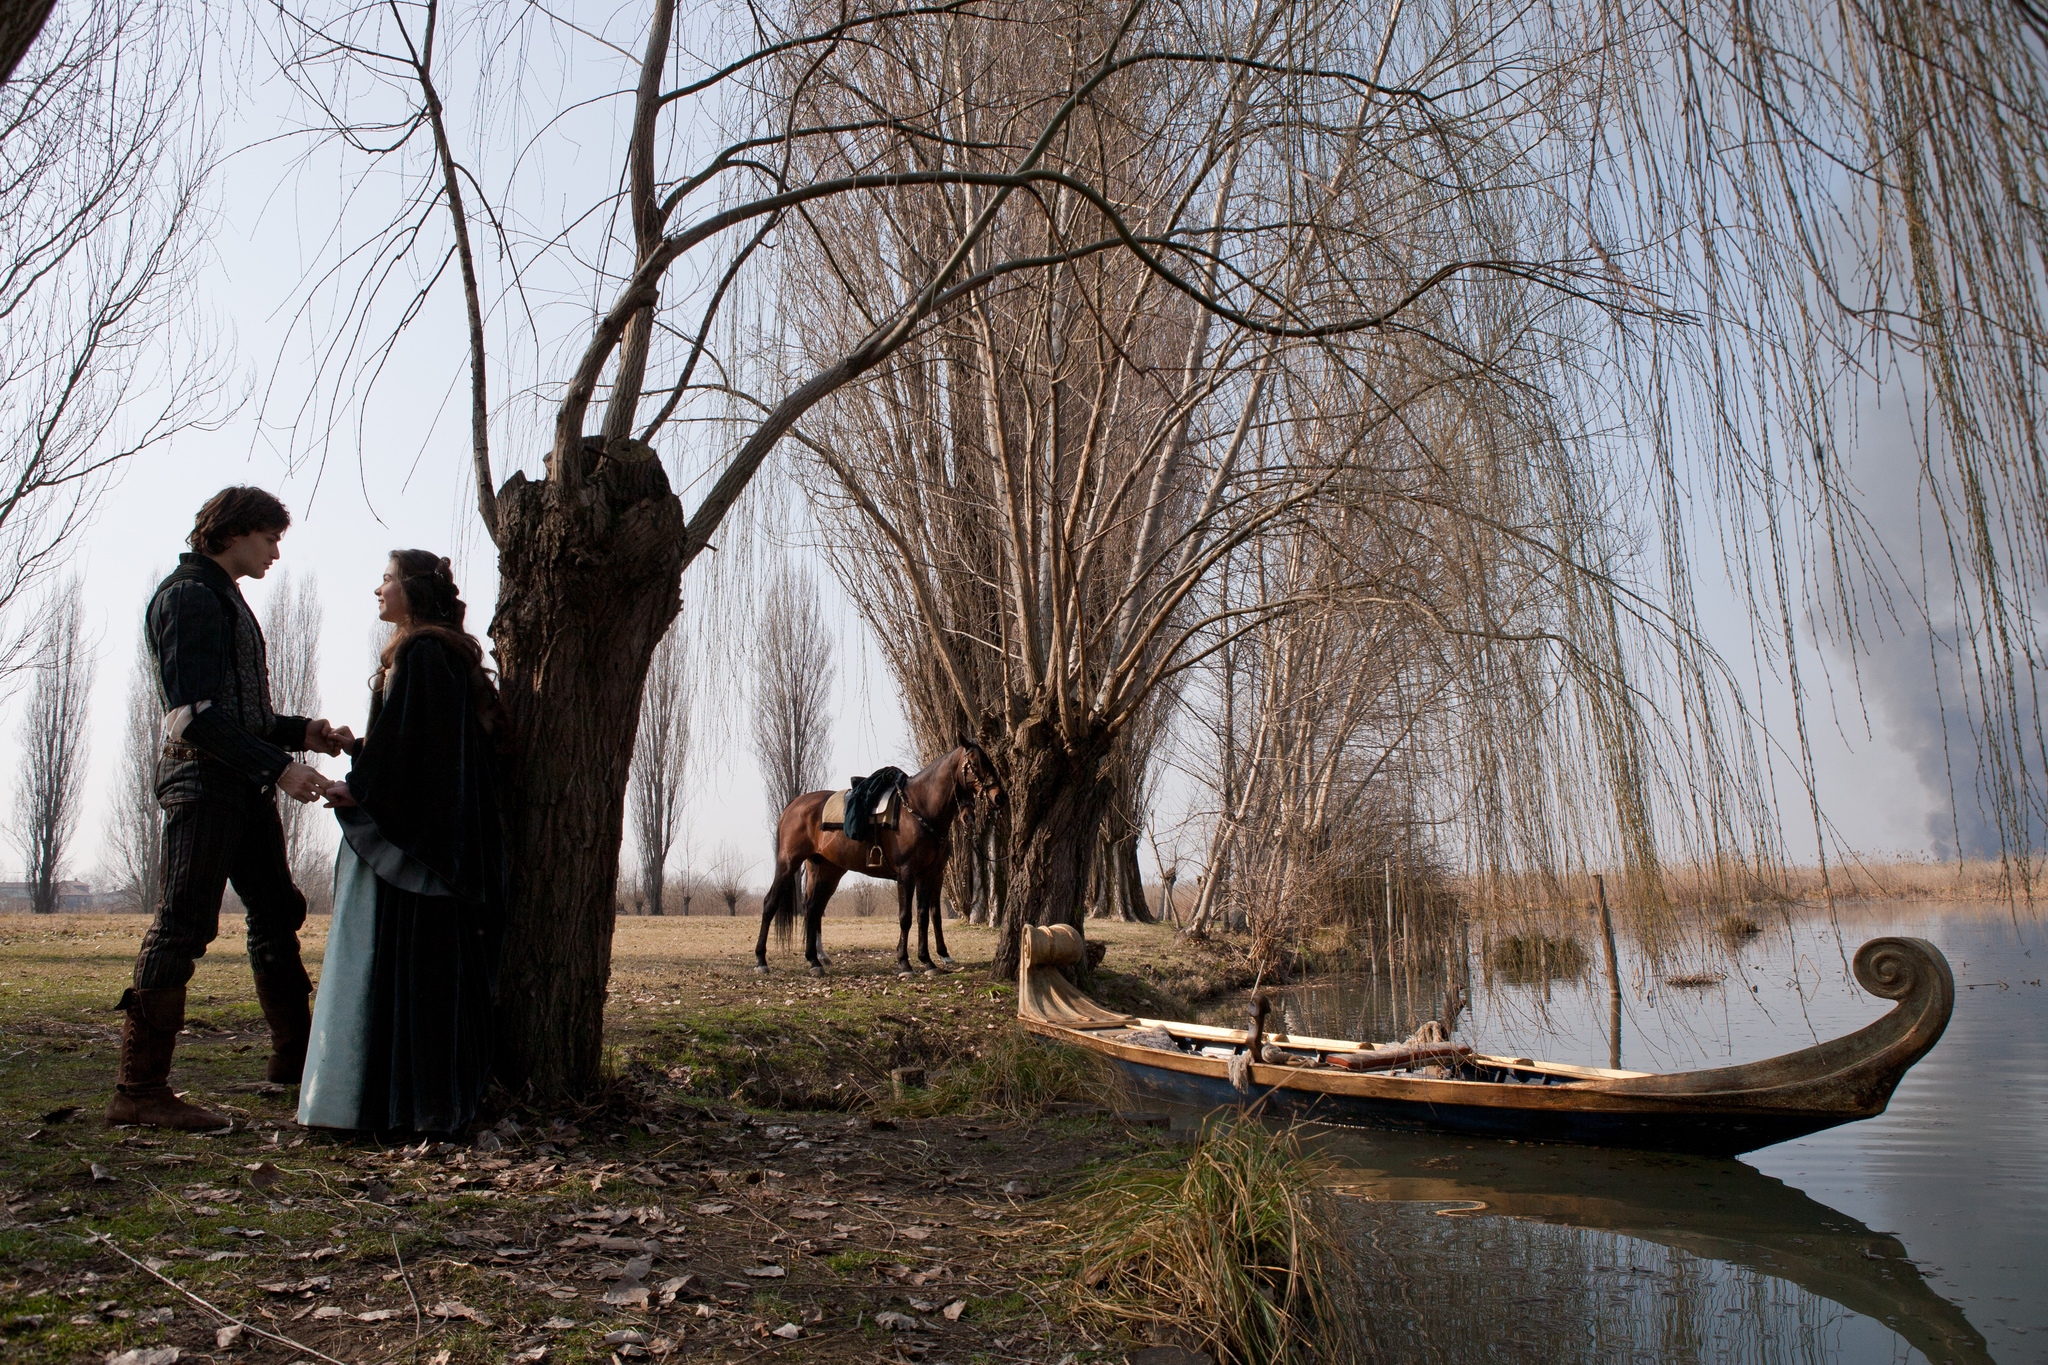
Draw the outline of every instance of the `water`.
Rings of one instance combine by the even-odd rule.
[[[1856,987],[1847,960],[1866,938],[1900,933],[1929,939],[1947,955],[1957,982],[1956,1010],[1943,1041],[1904,1078],[1884,1115],[1726,1161],[1354,1130],[1318,1129],[1316,1140],[1338,1163],[1351,1235],[1379,1270],[1366,1312],[1392,1360],[2048,1363],[2048,987],[2048,927],[2000,907],[1919,905],[1843,911],[1839,935],[1821,915],[1775,925],[1745,944],[1707,948],[1654,968],[1624,943],[1621,1066],[1644,1071],[1685,1070],[1764,1058],[1859,1028],[1890,1007]],[[1513,980],[1489,967],[1477,941],[1413,968],[1271,992],[1285,1032],[1388,1040],[1443,1012],[1446,985],[1469,975],[1471,1000],[1453,1035],[1483,1052],[1609,1065],[1608,999],[1597,933],[1579,928],[1589,966],[1577,980]],[[1670,987],[1666,977],[1700,971],[1725,977],[1707,988]],[[1212,1021],[1239,1023],[1236,1003]]]

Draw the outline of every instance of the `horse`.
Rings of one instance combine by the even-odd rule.
[[[805,956],[812,976],[823,976],[829,963],[820,949],[823,910],[844,874],[849,871],[896,882],[899,905],[898,976],[911,976],[908,943],[914,894],[918,913],[919,959],[926,972],[953,968],[937,910],[955,816],[983,801],[999,807],[1005,798],[992,761],[978,744],[963,735],[958,746],[907,780],[897,828],[878,830],[871,844],[847,839],[842,831],[823,829],[822,811],[832,792],[815,791],[796,798],[785,807],[777,823],[775,875],[764,900],[755,971],[768,974],[766,951],[771,921],[785,943],[791,933],[799,871],[808,871],[805,899]],[[928,932],[937,939],[938,965],[931,959]],[[881,864],[870,866],[870,848],[880,849]]]

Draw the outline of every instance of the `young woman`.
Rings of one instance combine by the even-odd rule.
[[[345,835],[337,855],[335,900],[301,1092],[299,1122],[312,1126],[442,1133],[458,1131],[473,1119],[488,1070],[492,996],[505,900],[504,844],[497,801],[496,736],[502,732],[502,712],[446,560],[419,550],[394,551],[377,592],[380,618],[396,628],[373,681],[367,732],[354,748],[351,773],[326,791]]]

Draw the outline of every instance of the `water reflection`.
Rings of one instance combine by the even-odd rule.
[[[1853,1360],[1898,1358],[1892,1334],[1930,1360],[1968,1365],[1992,1360],[1983,1337],[1958,1308],[1933,1290],[1900,1242],[1741,1162],[1551,1146],[1540,1147],[1317,1129],[1313,1144],[1342,1164],[1338,1190],[1355,1198],[1358,1239],[1406,1264],[1428,1266],[1429,1290],[1403,1284],[1397,1309],[1412,1325],[1413,1359],[1499,1357],[1499,1313],[1418,1312],[1420,1298],[1450,1300],[1465,1292],[1451,1282],[1467,1281],[1481,1303],[1541,1305],[1549,1360],[1564,1341],[1579,1342],[1566,1356],[1593,1360],[1647,1350],[1661,1359]],[[1851,1325],[1834,1305],[1870,1321]],[[1579,1232],[1542,1232],[1526,1224]]]
[[[2040,1291],[2048,1247],[2048,1005],[2042,926],[1997,906],[1917,906],[1845,914],[1839,932],[1823,917],[1765,920],[1763,935],[1708,936],[1699,961],[1655,960],[1622,940],[1622,1066],[1672,1072],[1760,1059],[1858,1029],[1889,1007],[1854,987],[1847,959],[1866,938],[1897,932],[1931,939],[1948,955],[1958,983],[1956,1012],[1943,1042],[1904,1078],[1886,1114],[1726,1162],[1389,1133],[1338,1133],[1327,1139],[1354,1192],[1355,1235],[1390,1272],[1384,1299],[1366,1307],[1397,1359],[1829,1361],[1898,1360],[2048,1362],[2048,1296]],[[1285,1032],[1379,1040],[1404,1037],[1425,1019],[1446,1018],[1458,1039],[1484,1051],[1610,1065],[1610,1004],[1597,927],[1558,925],[1514,945],[1455,925],[1425,937],[1382,936],[1355,975],[1272,993]],[[1211,1022],[1241,1023],[1242,1001],[1211,1011]]]

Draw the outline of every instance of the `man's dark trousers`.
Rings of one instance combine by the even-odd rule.
[[[246,794],[226,792],[166,804],[163,885],[154,923],[145,937],[135,970],[134,985],[140,989],[186,986],[196,962],[217,935],[224,886],[232,883],[246,910],[248,956],[258,981],[304,992],[310,989],[296,936],[306,917],[306,901],[291,877],[280,818],[271,791],[251,786]]]

